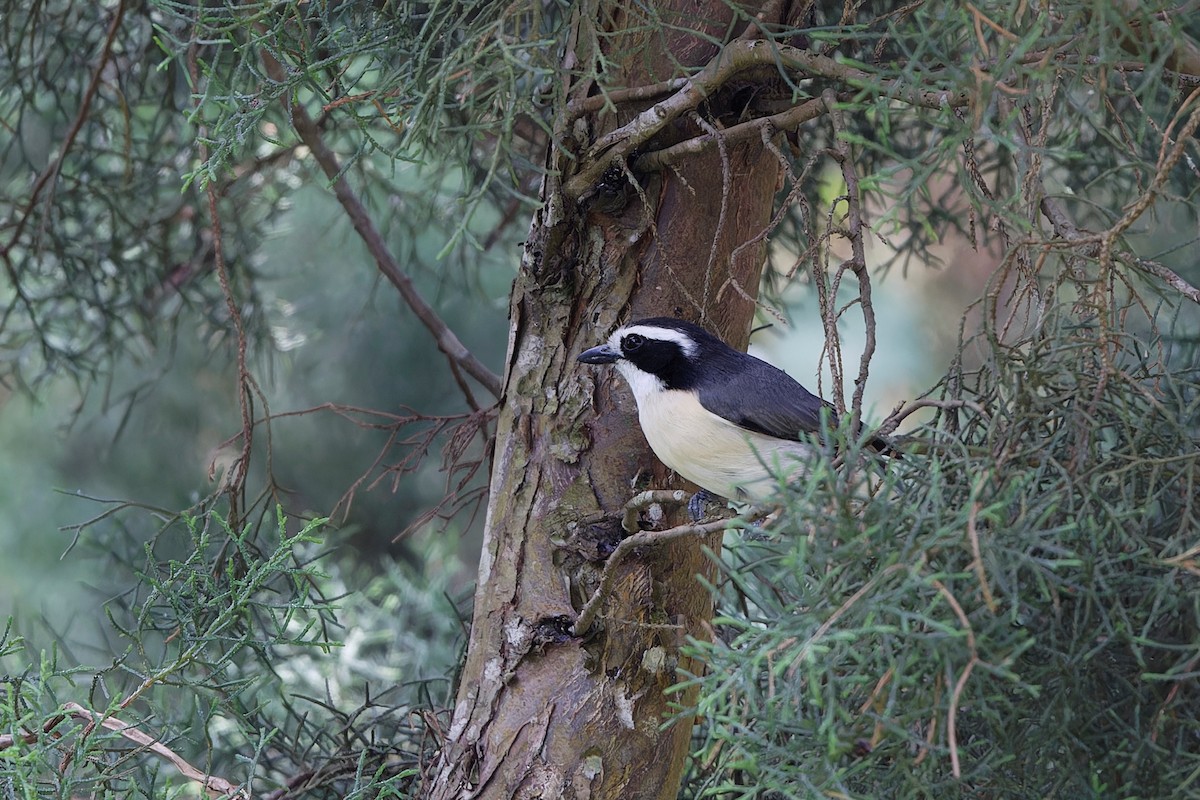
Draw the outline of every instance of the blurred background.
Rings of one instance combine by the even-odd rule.
[[[234,354],[228,346],[214,346],[215,335],[205,317],[183,306],[176,331],[165,340],[122,356],[106,379],[87,385],[68,375],[44,379],[34,394],[0,390],[0,546],[0,616],[44,617],[57,629],[87,625],[106,589],[96,561],[106,549],[95,528],[77,529],[126,500],[162,510],[161,518],[191,506],[215,489],[240,445],[228,441],[240,431]],[[297,190],[267,232],[256,267],[261,317],[270,337],[251,351],[251,367],[276,415],[332,404],[404,416],[411,412],[445,416],[469,411],[429,334],[379,276],[359,239],[342,224],[341,210],[327,192],[316,188]],[[400,535],[446,494],[438,437],[414,473],[393,479],[372,466],[388,444],[388,432],[365,427],[331,409],[276,420],[271,427],[271,466],[288,508],[315,516],[333,516],[337,531],[330,544],[356,563],[381,566],[380,556],[419,562],[432,536],[453,538],[464,563],[477,557],[479,521],[466,512],[450,526],[433,525]],[[415,279],[467,345],[484,362],[499,369],[506,339],[507,292],[517,260],[515,226],[487,252],[474,253],[478,272],[422,271],[418,265],[437,264],[453,220],[414,236],[408,225],[396,234],[395,251],[410,254]],[[143,515],[116,515],[131,537],[148,536]],[[496,225],[486,209],[476,215],[481,227]],[[381,421],[362,413],[363,424]]]

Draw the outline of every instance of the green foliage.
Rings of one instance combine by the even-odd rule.
[[[364,587],[351,594],[336,564],[328,575],[315,567],[323,521],[308,522],[295,531],[280,512],[273,541],[258,541],[249,528],[234,532],[215,513],[166,528],[155,546],[178,554],[164,556],[148,546],[135,591],[108,603],[109,633],[120,652],[107,667],[80,666],[68,642],[42,648],[15,635],[11,622],[0,639],[0,662],[6,673],[0,687],[0,785],[12,797],[176,797],[192,795],[179,763],[261,794],[266,788],[303,785],[311,797],[399,797],[414,776],[425,726],[407,717],[410,708],[445,703],[446,671],[456,656],[457,612],[444,601],[444,581],[425,582],[398,568],[359,582]],[[363,741],[346,733],[368,722],[377,734]]]
[[[1102,3],[1081,0],[1044,7],[1020,3],[984,2],[951,7],[938,3],[857,3],[854,24],[845,24],[842,6],[814,4],[802,24],[773,31],[779,44],[810,40],[866,73],[858,92],[846,92],[843,83],[824,75],[797,82],[792,90],[794,104],[835,88],[846,124],[839,132],[824,123],[804,127],[793,154],[793,169],[807,199],[818,197],[831,165],[820,153],[838,139],[852,143],[854,164],[872,232],[886,245],[872,252],[871,268],[958,266],[939,243],[964,235],[979,250],[1008,247],[1027,238],[1041,239],[1046,227],[1038,202],[1040,191],[1066,207],[1084,233],[1109,229],[1154,181],[1162,181],[1161,205],[1184,204],[1194,219],[1197,192],[1196,169],[1183,160],[1160,172],[1164,150],[1192,107],[1184,103],[1197,84],[1194,42],[1200,35],[1200,16],[1174,13],[1170,4]],[[821,254],[812,243],[824,241],[843,216],[825,203],[802,201],[774,232],[776,272],[794,276],[798,252],[802,263]],[[893,98],[909,87],[951,96],[964,90],[973,97],[970,107],[923,108]],[[1145,241],[1138,255],[1159,260],[1165,252]],[[1135,234],[1162,223],[1139,223]],[[1181,61],[1193,72],[1179,74]],[[773,290],[785,284],[775,275]]]
[[[320,124],[334,132],[353,161],[378,152],[394,172],[397,162],[432,163],[437,170],[461,167],[469,178],[461,195],[462,221],[454,235],[463,234],[476,205],[491,192],[519,195],[531,162],[513,140],[518,123],[545,128],[545,109],[555,67],[555,45],[563,34],[565,6],[557,3],[501,4],[476,0],[441,0],[430,3],[300,3],[279,14],[274,3],[262,2],[230,6],[161,2],[169,23],[161,28],[166,58],[176,61],[181,53],[194,52],[204,79],[197,92],[195,121],[204,125],[204,138],[210,147],[208,159],[197,164],[187,179],[213,180],[259,143],[284,144],[288,138],[271,132],[289,127],[287,108],[293,103],[320,110]]]
[[[696,678],[706,734],[693,765],[687,798],[1072,797],[1141,798],[1195,797],[1199,792],[1200,693],[1196,685],[1200,608],[1196,497],[1200,478],[1200,361],[1196,347],[1175,349],[1169,360],[1148,357],[1155,342],[1124,337],[1106,342],[1104,329],[1070,303],[1047,308],[1042,339],[991,348],[986,363],[942,387],[940,399],[971,404],[945,413],[917,434],[928,447],[910,452],[867,497],[865,477],[824,466],[782,496],[782,517],[770,531],[744,530],[720,559],[718,638],[691,645],[708,670]]]
[[[200,311],[200,337],[211,346],[232,341],[230,316],[215,272],[219,247],[253,347],[271,348],[272,308],[260,293],[265,242],[302,181],[329,184],[314,174],[292,126],[292,107],[307,107],[363,197],[411,270],[449,277],[448,265],[472,266],[479,250],[495,245],[500,203],[526,205],[540,155],[513,132],[543,139],[556,47],[564,22],[562,7],[538,3],[440,2],[429,4],[316,3],[219,5],[131,1],[114,4],[82,2],[21,4],[0,16],[0,66],[8,76],[0,95],[0,258],[0,384],[36,389],[48,376],[73,376],[85,385],[111,371],[120,358],[168,343],[184,306]],[[213,185],[221,229],[215,231],[205,188]],[[413,242],[435,234],[439,246],[417,253]],[[463,269],[462,282],[482,282],[476,269]]]
[[[142,354],[147,344],[163,341],[182,304],[201,308],[206,336],[219,341],[228,331],[228,320],[213,273],[213,240],[203,221],[207,202],[198,191],[181,191],[180,176],[192,162],[194,130],[186,117],[191,100],[181,61],[165,64],[155,41],[155,26],[163,23],[161,15],[136,3],[120,4],[70,2],[15,4],[0,15],[0,67],[6,76],[0,97],[0,219],[4,220],[0,249],[3,267],[0,301],[0,384],[36,388],[49,376],[73,376],[84,382],[107,372],[121,354]],[[223,246],[237,289],[254,298],[252,255],[280,200],[277,177],[252,190],[247,182],[228,182],[218,205],[225,213]],[[253,332],[261,320],[250,305],[245,316]]]

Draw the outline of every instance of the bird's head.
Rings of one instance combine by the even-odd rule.
[[[724,348],[721,342],[698,326],[671,318],[651,318],[637,321],[617,329],[604,344],[588,349],[579,355],[578,361],[590,364],[614,364],[629,384],[636,397],[643,397],[652,392],[673,389],[687,390],[694,387],[700,366],[706,354],[715,346]]]

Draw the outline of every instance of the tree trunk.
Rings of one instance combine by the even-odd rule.
[[[581,639],[571,635],[571,624],[596,584],[604,553],[619,527],[620,509],[638,489],[686,486],[654,459],[638,427],[633,399],[614,371],[582,367],[574,356],[605,338],[620,322],[651,315],[676,316],[701,323],[737,347],[746,345],[762,264],[780,163],[760,142],[710,149],[673,169],[638,177],[636,189],[628,172],[609,170],[601,187],[582,202],[566,196],[562,187],[583,162],[568,157],[564,145],[579,159],[599,137],[629,121],[651,103],[568,120],[566,102],[597,94],[591,83],[567,79],[559,100],[557,144],[547,156],[548,173],[512,294],[509,349],[469,649],[450,726],[427,787],[429,798],[675,798],[692,734],[686,719],[663,730],[672,703],[691,704],[693,694],[663,695],[665,689],[704,668],[679,652],[688,636],[706,637],[712,601],[697,575],[712,577],[713,569],[702,548],[720,549],[720,535],[644,549],[626,560],[595,630]],[[597,62],[589,43],[603,41],[607,60],[623,64],[626,87],[680,76],[676,64],[703,65],[719,51],[714,42],[730,30],[730,10],[722,0],[694,4],[678,0],[658,13],[675,24],[653,31],[634,3],[602,2],[596,19],[577,19],[566,67]],[[691,118],[665,128],[652,143],[655,149],[701,134],[729,111],[730,100],[713,97],[703,123]],[[679,32],[687,25],[703,29],[704,36]]]

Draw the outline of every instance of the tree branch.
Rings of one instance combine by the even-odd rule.
[[[207,793],[233,798],[249,798],[248,792],[223,778],[206,773],[195,767],[174,751],[164,745],[156,738],[140,731],[131,723],[127,723],[117,718],[88,709],[74,702],[68,702],[63,705],[63,712],[52,717],[43,725],[40,733],[30,733],[19,736],[9,735],[0,735],[0,750],[9,749],[19,740],[26,744],[32,744],[43,736],[58,735],[53,733],[55,728],[69,717],[87,723],[89,729],[99,726],[111,730],[148,751],[169,761],[185,778],[201,785]]]
[[[768,66],[837,80],[851,87],[868,89],[915,106],[937,109],[967,105],[972,99],[967,91],[930,91],[910,87],[899,81],[880,80],[877,76],[829,57],[794,47],[758,40],[752,41],[738,40],[728,45],[701,70],[672,95],[641,113],[625,125],[608,133],[595,142],[581,160],[582,169],[565,183],[564,190],[568,197],[579,199],[615,163],[622,162],[678,117],[699,107],[701,103],[736,75],[754,68]]]
[[[1174,30],[1164,18],[1156,18],[1146,14],[1142,5],[1136,0],[1118,0],[1115,4],[1127,20],[1131,31],[1144,33],[1141,39],[1126,36],[1120,38],[1120,44],[1126,50],[1136,55],[1145,55],[1151,47],[1157,48],[1165,44],[1171,49],[1164,63],[1169,70],[1191,76],[1200,75],[1200,45],[1180,30]],[[1143,22],[1148,23],[1143,30]]]
[[[245,489],[252,451],[254,428],[253,402],[256,395],[267,409],[267,400],[250,372],[247,361],[248,343],[240,307],[234,294],[224,253],[221,219],[218,208],[218,192],[214,181],[208,181],[204,189],[209,211],[212,253],[218,281],[235,335],[237,348],[236,354],[238,397],[242,428],[242,448],[237,459],[226,472],[222,487],[229,497],[230,524],[237,529],[242,525],[241,513],[245,506]],[[200,75],[197,57],[198,39],[194,38],[187,52],[186,61],[192,87],[199,85]],[[202,124],[198,129],[197,150],[201,162],[208,161],[209,155],[207,127]],[[201,101],[198,95],[195,103],[198,119]]]
[[[567,118],[575,119],[586,114],[598,112],[610,106],[615,107],[616,104],[648,100],[677,91],[688,84],[687,78],[675,78],[657,83],[605,91],[601,87],[601,94],[571,100],[567,104]]]
[[[738,38],[743,41],[750,41],[764,37],[767,33],[766,29],[780,24],[787,4],[784,0],[768,0],[743,32]]]
[[[876,431],[877,436],[888,436],[896,430],[902,421],[917,411],[926,408],[936,408],[942,410],[954,410],[966,408],[971,410],[985,419],[991,416],[982,406],[973,401],[956,399],[944,400],[925,398],[910,402],[906,405],[902,404],[897,406]]]
[[[876,321],[872,299],[872,288],[865,258],[864,234],[865,228],[860,199],[860,188],[849,144],[844,134],[846,127],[836,94],[831,88],[822,93],[822,100],[828,111],[833,129],[833,153],[840,166],[846,186],[847,220],[852,257],[839,267],[839,272],[849,267],[855,273],[859,289],[859,303],[864,318],[865,340],[851,405],[853,432],[857,436],[862,415],[862,404],[871,361],[876,348]],[[842,387],[838,385],[833,387],[837,396],[841,397]],[[836,328],[836,318],[831,324]]]
[[[1200,103],[1199,101],[1176,136],[1174,144],[1169,151],[1166,146],[1171,142],[1170,129],[1178,119],[1182,117],[1184,109],[1190,104],[1200,100],[1200,87],[1193,90],[1180,107],[1175,119],[1164,133],[1155,175],[1150,185],[1143,194],[1103,236],[1102,252],[1110,250],[1114,239],[1123,233],[1152,205],[1168,179],[1170,172],[1181,157],[1200,125]]]
[[[682,538],[693,537],[702,537],[725,530],[732,523],[727,518],[701,524],[687,524],[661,531],[645,531],[634,534],[622,540],[609,557],[602,572],[600,584],[591,598],[580,612],[572,629],[573,636],[582,636],[589,631],[599,611],[599,607],[611,592],[617,568],[631,550],[646,546],[656,546]]]
[[[210,794],[233,798],[249,798],[249,792],[226,779],[206,773],[191,764],[174,751],[164,745],[156,738],[136,729],[133,724],[93,711],[73,702],[67,702],[63,709],[76,718],[90,721],[115,732],[158,756],[167,760],[186,778],[200,785]]]
[[[640,529],[638,524],[641,511],[656,504],[671,503],[679,505],[686,502],[687,493],[682,490],[646,490],[634,496],[624,507],[622,519],[622,528],[628,533],[638,533]]]
[[[346,179],[336,155],[326,143],[316,122],[298,102],[289,106],[293,126],[300,138],[310,150],[324,173],[331,182],[334,193],[349,217],[353,226],[375,260],[379,270],[394,285],[410,308],[434,337],[438,347],[450,361],[459,366],[488,390],[494,397],[499,398],[502,392],[501,378],[475,357],[423,297],[391,253],[363,204]],[[281,83],[287,81],[282,65],[265,49],[260,54],[268,75]]]
[[[1165,266],[1155,261],[1136,257],[1129,260],[1135,267],[1158,278],[1195,303],[1200,305],[1200,288],[1191,284],[1177,273]]]
[[[1200,99],[1200,88],[1196,88],[1182,103],[1162,143],[1155,173],[1148,187],[1119,220],[1103,233],[1094,233],[1080,229],[1071,216],[1056,199],[1047,194],[1040,171],[1035,171],[1032,176],[1034,189],[1039,197],[1038,208],[1056,234],[1065,244],[1078,249],[1081,255],[1091,258],[1118,258],[1138,269],[1163,281],[1189,300],[1200,305],[1200,289],[1169,268],[1153,260],[1142,258],[1129,251],[1114,251],[1115,242],[1153,203],[1167,181],[1170,172],[1181,158],[1187,145],[1200,127],[1200,104],[1192,110],[1175,136],[1173,146],[1168,150],[1170,128],[1181,119],[1187,106]],[[1023,129],[1017,126],[1014,133],[1026,148],[1033,149]]]
[[[730,147],[752,139],[761,139],[766,131],[790,131],[824,113],[825,106],[821,99],[815,98],[783,112],[737,124],[721,131],[720,137]],[[632,165],[636,172],[657,171],[706,151],[717,143],[717,137],[708,132],[663,149],[647,153],[637,158]]]

